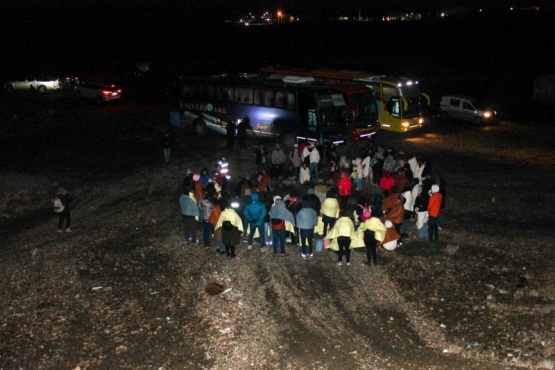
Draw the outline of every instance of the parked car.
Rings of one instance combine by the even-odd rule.
[[[61,88],[60,79],[56,77],[48,76],[29,76],[25,77],[16,79],[4,83],[3,88],[7,93],[11,93],[15,91],[30,91],[34,90],[40,93],[44,93],[51,90],[57,90]]]
[[[497,113],[495,110],[486,107],[472,98],[455,96],[444,96],[441,98],[440,107],[441,116],[444,120],[450,118],[473,122],[477,124],[485,123],[494,119]]]
[[[79,82],[75,87],[75,93],[77,97],[82,98],[86,98],[95,100],[98,104],[102,104],[109,101],[119,100],[122,96],[122,89],[113,84],[106,83],[102,82]]]

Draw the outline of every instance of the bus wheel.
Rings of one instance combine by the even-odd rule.
[[[282,134],[281,137],[281,142],[283,146],[287,149],[292,149],[294,145],[296,142],[296,136],[292,134]]]
[[[199,137],[205,136],[207,132],[206,124],[203,119],[198,119],[194,121],[193,126],[194,133]]]

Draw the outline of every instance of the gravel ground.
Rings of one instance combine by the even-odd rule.
[[[0,368],[165,369],[501,369],[511,367],[552,369],[555,356],[553,233],[554,219],[549,205],[555,204],[553,133],[544,126],[508,121],[485,127],[466,127],[454,122],[446,126],[432,125],[417,133],[406,135],[383,133],[378,140],[385,145],[427,156],[437,176],[446,177],[448,193],[441,241],[434,246],[410,236],[402,248],[382,259],[379,268],[366,267],[363,254],[355,252],[351,266],[338,267],[331,252],[320,253],[312,260],[300,260],[293,249],[289,257],[279,258],[240,246],[236,260],[221,259],[211,250],[182,241],[178,206],[179,186],[188,167],[195,170],[214,162],[225,146],[223,138],[209,136],[201,141],[182,134],[170,165],[164,166],[159,144],[165,123],[163,110],[125,103],[101,108],[77,102],[59,104],[55,102],[41,104],[36,115],[5,113],[0,158],[3,164],[0,211],[0,273],[3,281],[0,332]],[[67,187],[74,197],[72,234],[55,233],[57,219],[51,211],[51,200],[59,184]],[[239,174],[255,171],[250,151],[230,153],[231,169]],[[213,297],[205,293],[205,286],[215,281],[232,290]],[[377,188],[365,187],[363,194],[370,196]]]

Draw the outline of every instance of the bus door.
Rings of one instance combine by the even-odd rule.
[[[401,109],[400,100],[399,96],[398,91],[395,87],[381,84],[381,98],[382,108],[380,112],[380,126],[388,128],[398,128],[401,118]]]

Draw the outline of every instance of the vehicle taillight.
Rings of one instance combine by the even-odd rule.
[[[112,93],[112,91],[110,90],[104,90],[101,92],[105,95],[111,95]]]

